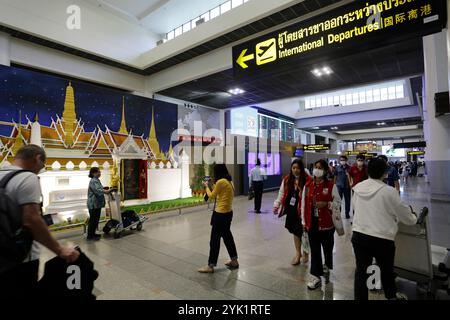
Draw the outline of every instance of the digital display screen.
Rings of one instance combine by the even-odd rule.
[[[255,108],[247,107],[245,108],[239,108],[231,110],[231,133],[237,135],[242,135],[246,136],[257,137],[258,133],[258,112]]]
[[[388,157],[397,157],[401,158],[406,156],[406,154],[405,149],[394,149],[393,146],[382,146],[382,154]]]
[[[259,158],[261,162],[261,168],[265,170],[267,176],[277,175],[281,175],[281,158],[280,153],[259,153],[257,154],[253,152],[248,152],[248,174],[250,175],[251,171],[256,165],[256,160]]]
[[[303,148],[296,148],[294,153],[294,157],[302,157],[304,156],[304,152]]]

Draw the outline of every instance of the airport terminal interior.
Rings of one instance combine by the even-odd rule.
[[[450,300],[450,29],[450,6],[447,0],[126,0],[0,0],[0,170],[7,170],[26,146],[40,145],[46,154],[45,168],[38,173],[42,197],[42,215],[51,234],[61,245],[76,246],[93,262],[98,274],[92,293],[99,300],[355,300],[355,272],[354,227],[360,233],[356,200],[372,163],[385,164],[390,199],[399,198],[420,217],[418,224],[406,225],[395,216],[391,218],[398,227],[395,237],[394,271],[397,294],[409,300]],[[322,210],[332,213],[333,264],[316,283],[311,277],[313,257],[305,262],[305,252],[312,249],[303,236],[293,236],[287,225],[302,228],[310,190],[305,186],[297,197],[286,185],[294,175],[292,169],[298,158],[304,166],[304,179],[316,182],[321,172],[330,185],[328,207],[320,208],[314,194],[312,220],[321,225]],[[230,237],[222,236],[217,267],[209,252],[214,250],[214,231],[223,215],[232,211],[231,229],[239,260],[230,252]],[[105,189],[96,236],[92,237],[92,182],[94,178]],[[39,277],[43,277],[54,253],[40,244]],[[224,164],[231,182],[227,195],[220,195],[219,172]],[[379,280],[369,291],[369,300],[387,300]],[[334,192],[340,181],[345,181],[348,196]],[[293,215],[280,213],[279,200],[292,208]],[[293,238],[302,240],[302,260],[297,254]],[[222,211],[224,199],[230,199],[228,210]],[[328,259],[324,244],[323,259]]]

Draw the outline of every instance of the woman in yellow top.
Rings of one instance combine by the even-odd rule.
[[[233,236],[230,229],[233,216],[232,205],[234,194],[234,189],[231,178],[225,165],[223,164],[216,164],[214,167],[214,178],[215,184],[212,193],[208,186],[208,182],[204,182],[204,184],[208,197],[216,200],[215,206],[211,220],[211,226],[212,226],[210,242],[210,251],[208,265],[198,269],[198,272],[203,273],[213,273],[218,260],[220,247],[220,239],[223,238],[225,245],[230,256],[231,260],[225,263],[226,266],[232,269],[239,267],[237,252]]]

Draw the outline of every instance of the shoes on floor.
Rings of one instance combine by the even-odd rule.
[[[393,300],[408,300],[408,297],[403,293],[397,292],[396,294],[396,298]]]
[[[307,264],[309,261],[309,255],[307,254],[303,254],[300,260],[300,263],[305,264]]]
[[[310,290],[314,290],[320,287],[321,285],[321,280],[320,278],[313,275],[310,275],[310,278],[307,284],[308,289]]]
[[[87,237],[86,240],[89,241],[99,241],[101,239],[101,235],[97,234],[96,234],[92,237]]]
[[[291,260],[291,265],[295,266],[300,264],[301,258],[302,257],[297,256],[295,257]]]
[[[199,273],[214,273],[214,268],[213,268],[209,266],[205,266],[200,268],[197,270]]]
[[[231,269],[235,269],[239,268],[239,264],[237,260],[230,260],[225,263],[225,266]]]

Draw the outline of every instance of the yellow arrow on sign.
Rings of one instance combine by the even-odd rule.
[[[238,66],[239,65],[244,69],[248,68],[248,65],[245,63],[248,61],[250,61],[254,59],[254,54],[252,54],[245,56],[247,49],[244,49],[241,53],[239,57],[236,62],[237,62]]]

